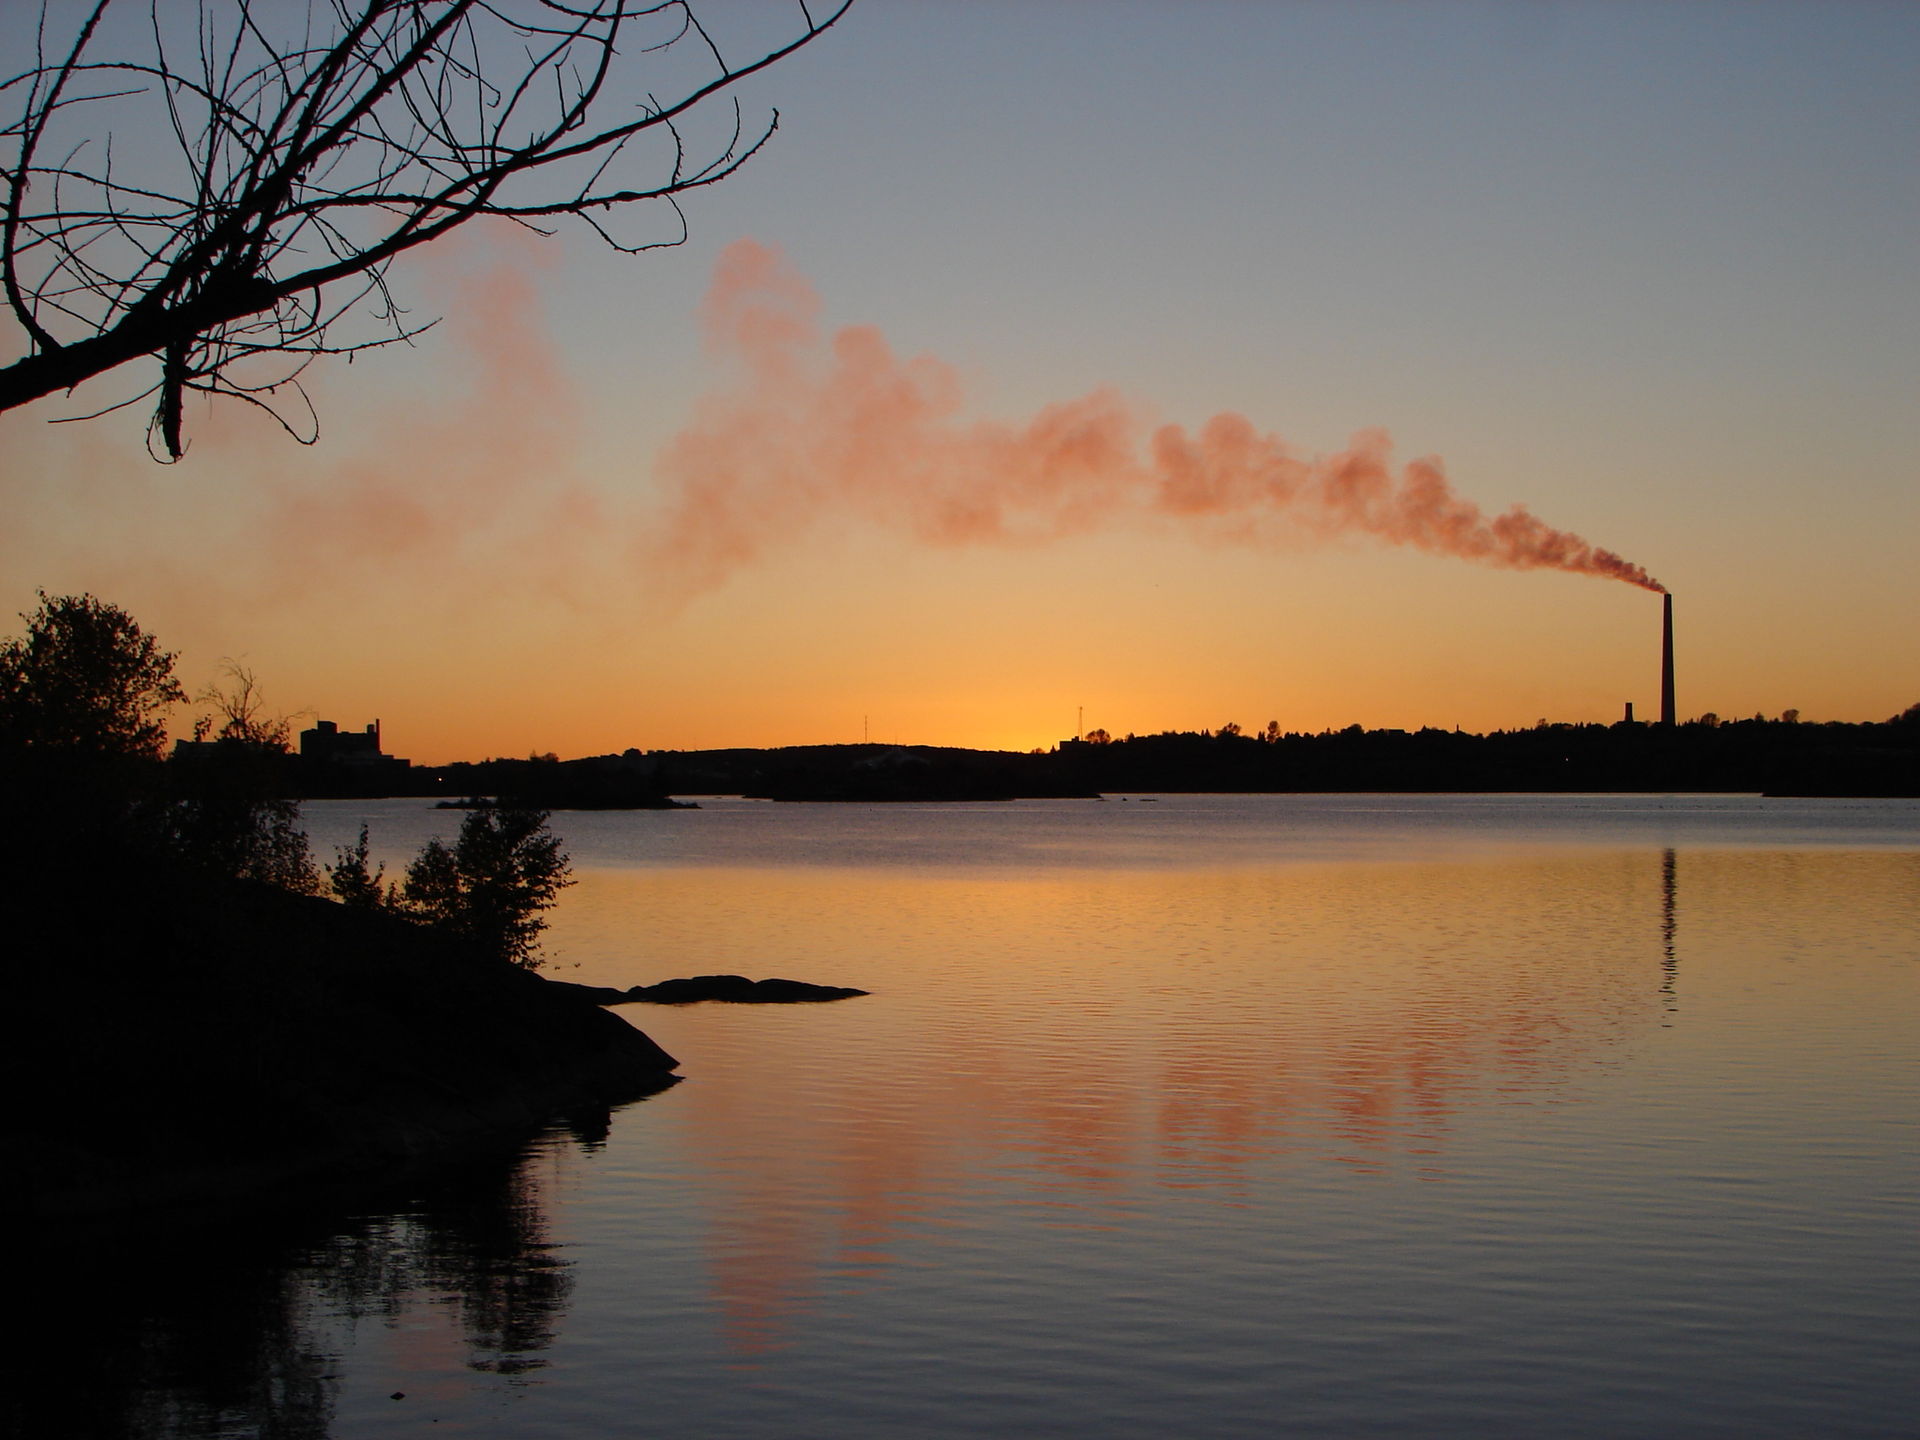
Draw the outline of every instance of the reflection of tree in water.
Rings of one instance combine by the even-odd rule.
[[[332,1314],[353,1323],[375,1318],[394,1324],[423,1293],[452,1300],[473,1368],[513,1376],[544,1367],[538,1353],[551,1345],[571,1284],[565,1264],[552,1254],[530,1154],[512,1166],[468,1171],[392,1213],[358,1217],[338,1228],[299,1259],[314,1297]]]
[[[517,1378],[541,1367],[564,1313],[572,1280],[548,1241],[537,1164],[550,1142],[538,1142],[523,1151],[440,1176],[388,1205],[360,1206],[348,1217],[227,1220],[207,1228],[70,1233],[34,1249],[19,1302],[35,1334],[15,1355],[21,1374],[8,1384],[8,1432],[26,1435],[161,1437],[244,1434],[268,1440],[300,1440],[329,1434],[338,1338],[368,1320],[395,1326],[416,1305],[449,1299],[474,1369]],[[597,1148],[605,1116],[571,1128],[583,1148]]]

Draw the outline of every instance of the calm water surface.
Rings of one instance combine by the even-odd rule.
[[[155,1242],[119,1273],[100,1373],[131,1434],[794,1437],[999,1436],[1911,1436],[1920,1430],[1920,1066],[1920,803],[1701,797],[1189,797],[967,806],[793,806],[709,799],[698,812],[556,816],[577,868],[547,945],[558,977],[622,985],[719,970],[860,986],[872,996],[828,1006],[622,1009],[681,1060],[684,1083],[598,1123],[586,1116],[495,1165],[382,1205],[255,1233]],[[367,822],[391,867],[459,816],[396,800],[308,807],[321,857]]]

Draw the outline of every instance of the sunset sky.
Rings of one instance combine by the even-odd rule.
[[[1920,699],[1920,5],[1566,0],[1108,4],[861,1],[836,30],[744,90],[749,111],[781,110],[775,141],[740,174],[689,199],[686,245],[629,259],[575,236],[546,241],[475,229],[394,269],[404,303],[446,320],[415,343],[309,373],[324,433],[307,449],[244,413],[190,416],[191,453],[172,468],[146,458],[142,413],[49,427],[120,397],[126,376],[0,418],[0,612],[83,589],[125,606],[179,656],[190,689],[232,657],[255,671],[275,707],[357,728],[378,716],[390,751],[424,763],[498,755],[876,740],[1029,749],[1086,728],[1517,726],[1657,710],[1659,598],[1621,579],[1504,566],[1392,541],[1479,530],[1513,506],[1641,567],[1675,592],[1680,712],[1880,720]],[[1455,500],[1356,526],[1346,496],[1360,471],[1389,487],[1450,485]],[[789,12],[736,5],[716,13],[745,30]]]

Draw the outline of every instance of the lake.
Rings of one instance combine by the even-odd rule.
[[[73,1414],[138,1435],[835,1437],[1913,1436],[1920,1393],[1920,802],[1687,796],[1163,796],[987,805],[824,806],[702,798],[700,811],[556,815],[576,870],[546,943],[554,977],[617,986],[720,971],[862,987],[870,996],[824,1005],[621,1008],[681,1061],[682,1084],[605,1116],[574,1116],[524,1149],[373,1205],[101,1244],[45,1318],[87,1347]],[[453,834],[461,817],[416,800],[309,804],[320,859],[367,823],[391,874],[429,833]]]

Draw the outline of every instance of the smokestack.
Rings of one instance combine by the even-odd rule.
[[[1672,596],[1669,591],[1663,595],[1663,630],[1661,704],[1661,724],[1669,728],[1676,723],[1673,644],[1673,607]]]

